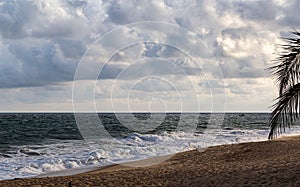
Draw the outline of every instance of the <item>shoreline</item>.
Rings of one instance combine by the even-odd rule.
[[[146,167],[156,165],[161,163],[176,155],[177,153],[173,153],[175,154],[170,154],[166,155],[158,156],[142,159],[117,163],[101,166],[91,166],[75,168],[49,172],[41,174],[31,177],[26,177],[29,178],[36,178],[55,177],[62,177],[90,173],[96,171],[108,172],[122,169],[123,170],[132,169],[142,167]],[[186,151],[182,152],[179,153],[181,153],[188,152]],[[13,179],[7,179],[10,180],[15,180]],[[207,148],[202,148],[205,149]],[[19,178],[22,179],[24,178]]]
[[[205,186],[209,185],[214,186],[273,186],[300,186],[300,177],[298,173],[300,165],[300,136],[286,136],[269,141],[254,142],[214,146],[206,148],[204,151],[193,150],[179,153],[173,155],[163,162],[159,160],[158,164],[142,167],[131,167],[124,165],[115,164],[78,174],[67,176],[48,177],[46,176],[7,180],[0,181],[0,186],[68,186],[69,183],[75,186],[120,186],[125,185],[134,186],[138,185],[147,186],[200,186]],[[138,165],[147,163],[147,160],[151,163],[158,159],[166,159],[159,157],[137,161],[130,163]]]
[[[88,173],[94,171],[99,171],[101,170],[106,171],[106,168],[115,168],[118,164],[121,168],[123,165],[124,169],[127,166],[132,165],[132,168],[139,167],[140,167],[136,165],[141,165],[141,168],[142,167],[154,165],[156,165],[152,163],[159,163],[168,159],[176,155],[177,154],[187,152],[192,150],[196,150],[200,152],[202,152],[208,148],[210,147],[214,147],[228,145],[233,145],[245,143],[261,142],[268,141],[267,139],[255,139],[257,140],[252,140],[248,142],[228,143],[223,144],[213,145],[206,147],[200,148],[196,148],[189,150],[163,155],[146,158],[137,159],[135,160],[123,161],[106,165],[99,165],[83,166],[76,168],[65,169],[61,170],[51,171],[35,175],[36,176],[19,177],[10,179],[6,179],[0,180],[0,182],[6,180],[22,179],[29,178],[35,178],[56,177],[60,177],[69,176]],[[288,134],[286,135],[278,138],[275,140],[285,139],[285,138],[297,136],[298,135]],[[145,164],[145,163],[149,163],[150,164]]]

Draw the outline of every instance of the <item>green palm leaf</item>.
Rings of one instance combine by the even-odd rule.
[[[295,122],[295,121],[299,116],[299,110],[300,104],[299,106],[300,90],[300,83],[299,83],[295,85],[286,90],[281,96],[280,95],[277,102],[274,106],[273,105],[274,109],[271,115],[270,121],[270,125],[271,129],[268,138],[271,139],[277,136],[277,134],[282,132],[281,129],[285,130],[286,127],[291,127],[289,126]]]
[[[273,110],[269,121],[271,130],[268,138],[271,139],[277,136],[278,133],[282,133],[282,128],[284,131],[286,127],[290,127],[295,121],[299,116],[300,110],[300,47],[300,33],[296,31],[291,32],[297,37],[295,38],[283,38],[287,44],[281,45],[282,51],[278,55],[278,57],[274,60],[276,64],[269,68],[277,82],[279,89],[279,98],[278,96],[277,101],[273,106]]]
[[[276,79],[277,84],[278,83],[279,88],[279,92],[280,96],[285,90],[288,86],[293,85],[299,82],[300,74],[299,67],[300,69],[300,38],[283,38],[286,42],[286,44],[282,45],[281,46],[283,50],[278,55],[278,59],[277,57],[274,61],[276,65],[272,66],[269,68]],[[298,37],[300,36],[300,32],[294,31],[290,33],[292,33]]]

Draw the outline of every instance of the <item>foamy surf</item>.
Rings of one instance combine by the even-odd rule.
[[[69,173],[76,173],[95,169],[92,167],[99,167],[120,162],[137,160],[180,152],[197,148],[204,148],[209,146],[254,141],[265,140],[266,132],[255,133],[250,131],[228,131],[221,134],[211,135],[206,139],[204,134],[196,136],[182,132],[176,133],[165,133],[158,135],[144,135],[136,133],[133,134],[124,139],[112,141],[111,140],[105,141],[101,140],[102,144],[98,144],[96,143],[88,145],[83,142],[78,141],[74,142],[68,142],[63,144],[49,145],[48,147],[42,146],[39,150],[38,146],[34,146],[34,150],[31,149],[32,146],[24,147],[16,147],[18,151],[12,154],[7,154],[7,157],[1,158],[0,171],[1,179],[28,177],[38,175],[47,172],[62,171],[54,174],[59,175]],[[263,134],[265,136],[254,136],[255,134],[259,135]],[[74,170],[74,168],[82,168],[78,170]]]
[[[269,132],[268,128],[266,124],[268,118],[268,114],[249,114],[241,116],[238,114],[231,114],[225,118],[223,124],[219,124],[221,128],[211,128],[204,120],[200,125],[200,130],[193,131],[162,131],[153,133],[143,134],[135,132],[123,137],[90,140],[86,142],[82,140],[57,140],[48,139],[47,141],[52,143],[42,144],[14,145],[10,145],[6,150],[1,152],[0,156],[1,160],[0,165],[0,179],[8,179],[39,176],[47,176],[68,175],[90,171],[97,169],[101,167],[117,163],[121,163],[176,153],[194,149],[203,149],[209,146],[247,142],[262,141],[267,140],[267,136]],[[300,126],[294,126],[284,134],[291,135],[300,134]],[[188,115],[195,116],[195,114],[183,114]],[[189,123],[188,119],[185,123]],[[63,132],[65,136],[66,132]]]

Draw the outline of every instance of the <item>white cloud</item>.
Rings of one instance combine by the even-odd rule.
[[[85,58],[86,63],[82,67],[82,74],[79,81],[89,82],[98,77],[100,67],[106,63],[100,75],[101,81],[108,86],[117,76],[122,82],[118,87],[118,101],[122,99],[132,81],[151,75],[178,81],[177,87],[185,91],[184,95],[189,96],[185,84],[187,79],[181,78],[183,74],[192,81],[196,88],[197,97],[201,99],[201,106],[206,106],[205,110],[209,110],[211,102],[207,83],[203,83],[202,79],[210,80],[210,88],[218,94],[222,92],[220,88],[221,70],[225,79],[225,89],[228,96],[228,110],[254,110],[257,103],[257,110],[266,110],[271,103],[268,99],[273,97],[274,89],[265,69],[269,66],[270,60],[274,58],[273,51],[279,50],[274,45],[279,42],[278,37],[288,35],[287,31],[293,28],[299,29],[299,1],[268,0],[256,1],[184,1],[174,1],[166,0],[145,2],[141,1],[91,1],[87,0],[65,1],[58,0],[48,1],[2,1],[0,5],[0,95],[4,95],[7,101],[1,101],[2,111],[23,109],[30,105],[30,110],[47,108],[47,103],[58,103],[62,100],[67,100],[71,89],[70,84],[74,77],[76,68],[82,56],[93,42],[102,37],[101,42],[96,43]],[[152,93],[165,90],[164,86],[152,82],[135,88],[144,93]],[[108,87],[98,88],[99,98],[109,108],[109,93]],[[152,24],[148,23],[140,26],[133,25],[120,29],[123,25],[144,21],[152,21],[165,22],[175,25]],[[81,95],[82,103],[86,102],[87,108],[91,91]],[[250,98],[252,106],[247,107],[237,104],[245,101],[245,97]],[[170,97],[175,96],[173,92],[169,92],[169,106],[177,107]],[[70,109],[71,103],[67,102],[59,106]],[[185,102],[193,105],[192,99]],[[146,63],[144,58],[153,59]],[[175,24],[182,27],[176,30]],[[52,89],[57,86],[57,91]],[[51,105],[51,110],[56,108]],[[113,32],[108,35],[109,30]]]

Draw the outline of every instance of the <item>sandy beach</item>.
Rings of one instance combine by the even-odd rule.
[[[270,141],[247,143],[209,147],[203,151],[194,150],[186,152],[179,153],[167,160],[159,164],[145,167],[128,167],[121,165],[113,165],[94,171],[68,176],[17,179],[0,181],[0,186],[71,186],[300,186],[300,136],[282,138]],[[141,160],[139,164],[154,161],[153,160]],[[158,157],[152,159],[163,159]]]

